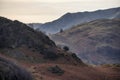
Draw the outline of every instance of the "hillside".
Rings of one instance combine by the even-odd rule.
[[[120,42],[120,19],[99,19],[101,20],[96,20],[86,23],[79,25],[70,29],[64,31],[60,33],[54,34],[56,35],[51,35],[51,39],[55,41],[57,45],[62,47],[63,46],[67,45],[70,49],[72,52],[77,53],[78,56],[85,62],[91,64],[109,64],[120,63],[120,44],[119,46]]]
[[[62,28],[63,30],[71,28],[72,26],[76,26],[76,25],[80,24],[94,20],[99,19],[109,19],[120,18],[119,15],[120,17],[120,7],[116,8],[114,8],[103,10],[99,10],[91,12],[86,12],[88,11],[84,12],[71,13],[67,13],[58,19],[51,22],[49,22],[42,24],[39,25],[37,22],[37,24],[35,23],[28,25],[36,29],[37,28],[43,32],[46,32],[47,34],[49,33],[51,34],[59,32]]]
[[[120,78],[119,73],[120,75],[120,68],[119,66],[113,67],[114,66],[104,67],[100,66],[96,67],[89,66],[83,63],[75,54],[68,51],[66,51],[57,47],[56,44],[45,35],[42,33],[38,31],[36,31],[26,25],[25,24],[15,20],[16,21],[12,21],[6,18],[2,17],[0,17],[0,80],[92,80],[90,79],[95,80],[101,79],[99,80],[107,80],[105,79],[112,80],[119,80]]]
[[[41,32],[36,31],[24,24],[20,22],[15,20],[16,21],[12,21],[8,19],[1,17],[0,18],[0,25],[1,23],[0,28],[0,52],[4,55],[5,55],[15,58],[19,60],[23,60],[35,62],[43,62],[51,60],[58,60],[62,58],[63,62],[67,62],[68,63],[72,62],[73,59],[73,63],[76,62],[80,63],[79,62],[79,60],[82,64],[82,62],[80,59],[78,60],[75,59],[71,56],[76,54],[71,53],[68,53],[63,50],[59,49],[52,40],[50,40],[48,36],[47,36]],[[68,62],[66,59],[66,57],[72,61]]]

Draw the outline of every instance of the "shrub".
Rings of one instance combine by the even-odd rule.
[[[49,66],[48,71],[54,74],[61,75],[65,74],[64,73],[64,69],[63,71],[59,66],[55,65],[57,66],[50,67]]]
[[[79,59],[75,53],[71,53],[73,54],[71,55],[76,61],[81,62],[82,62],[80,58]]]
[[[63,47],[64,51],[69,51],[69,47],[67,46],[65,46]]]

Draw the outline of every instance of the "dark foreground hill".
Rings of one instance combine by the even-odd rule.
[[[34,23],[29,25],[32,27],[37,28],[44,32],[54,34],[52,33],[56,33],[59,32],[62,28],[63,30],[71,28],[73,26],[75,26],[79,24],[87,22],[98,19],[111,19],[120,18],[120,7],[116,8],[114,8],[103,10],[99,10],[91,12],[86,12],[88,11],[84,12],[71,13],[67,13],[58,19],[51,22],[46,23],[42,24]]]
[[[56,34],[51,36],[51,39],[55,41],[57,45],[68,45],[72,52],[78,53],[77,54],[83,61],[88,63],[91,64],[109,64],[120,63],[120,31],[120,19],[99,19],[101,20],[96,20],[86,23],[82,24],[67,30],[63,32],[59,33]]]
[[[33,47],[37,49],[39,48],[39,50],[43,50],[41,49],[46,47],[45,46],[51,47],[55,47],[55,46],[54,42],[50,40],[47,36],[40,32],[35,31],[31,28],[24,24],[16,20],[14,21],[12,21],[8,19],[1,17],[0,18],[0,45],[1,43],[0,48],[8,47],[11,48],[21,47],[19,46],[25,45],[32,48]]]

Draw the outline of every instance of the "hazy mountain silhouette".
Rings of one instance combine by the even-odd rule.
[[[103,10],[99,10],[91,12],[86,12],[88,11],[84,12],[70,13],[68,13],[64,15],[58,19],[51,22],[48,22],[43,24],[33,23],[29,25],[32,27],[37,28],[42,31],[48,33],[56,33],[60,31],[60,29],[64,29],[64,30],[72,27],[73,26],[86,22],[87,22],[98,19],[109,19],[120,18],[120,7],[116,8],[114,8]]]

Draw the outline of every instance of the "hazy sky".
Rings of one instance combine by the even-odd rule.
[[[78,12],[89,11],[93,11],[99,9],[104,9],[116,7],[120,7],[120,0],[0,0],[0,16],[3,16],[14,20],[15,19],[19,20],[26,23],[34,22],[38,22],[42,23],[47,22],[54,20],[58,18],[64,14],[68,12]]]

